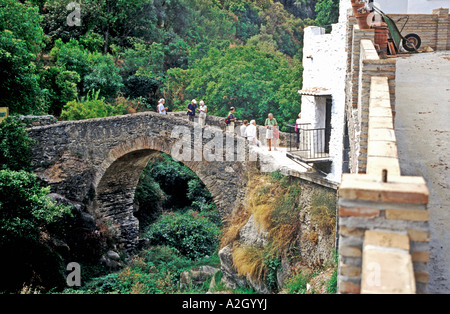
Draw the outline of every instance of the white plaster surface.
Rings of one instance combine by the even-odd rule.
[[[375,0],[375,5],[383,11],[388,14],[432,14],[433,10],[439,8],[450,8],[450,0],[394,0]]]

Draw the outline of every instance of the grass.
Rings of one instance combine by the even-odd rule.
[[[252,278],[256,280],[261,281],[264,275],[265,270],[263,265],[264,255],[264,251],[260,248],[255,247],[251,246],[234,246],[232,250],[233,264],[238,274],[244,276],[248,275]]]
[[[284,288],[287,293],[292,294],[306,294],[307,290],[307,285],[312,278],[313,278],[313,274],[312,273],[305,270],[300,270],[286,281]]]
[[[315,193],[311,198],[311,221],[318,226],[318,228],[322,230],[327,233],[331,234],[335,230],[336,224],[336,194],[334,193],[323,190]]]
[[[238,238],[239,232],[245,225],[248,221],[250,214],[244,207],[245,206],[240,206],[236,212],[231,215],[232,219],[229,221],[225,222],[221,239],[220,246],[221,249],[234,241]]]
[[[280,256],[292,246],[296,242],[300,226],[300,221],[299,217],[300,209],[298,200],[301,190],[298,183],[287,184],[285,177],[280,179],[272,174],[270,182],[263,186],[255,188],[249,195],[249,210],[253,215],[255,220],[261,228],[269,233],[270,250],[272,254]],[[259,181],[264,183],[264,180]]]
[[[338,270],[337,267],[336,267],[332,276],[328,282],[327,282],[326,286],[328,294],[336,294],[337,292],[337,274]]]

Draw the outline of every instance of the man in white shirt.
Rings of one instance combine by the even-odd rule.
[[[256,145],[259,147],[261,146],[261,142],[257,139],[257,133],[256,122],[255,120],[251,120],[250,125],[246,128],[246,132],[247,138],[250,144],[252,145]]]
[[[168,107],[166,107],[164,106],[165,102],[165,99],[160,99],[158,103],[157,110],[158,113],[165,115],[167,114]]]
[[[247,138],[246,130],[248,126],[248,120],[244,120],[243,123],[243,124],[240,129],[240,133],[241,133],[240,135],[245,138]]]

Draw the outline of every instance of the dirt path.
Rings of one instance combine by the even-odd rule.
[[[450,143],[450,51],[445,52],[424,53],[405,58],[399,58],[397,65],[397,113],[395,124],[402,175],[419,175],[425,177],[430,192],[429,209],[430,213],[431,245],[431,259],[429,265],[429,293],[450,293],[450,173],[449,169]]]

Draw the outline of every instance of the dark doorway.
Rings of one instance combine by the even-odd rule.
[[[325,153],[329,153],[330,144],[331,136],[331,127],[332,107],[332,98],[326,98],[326,110],[325,129]]]

